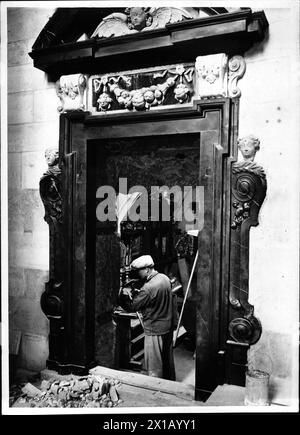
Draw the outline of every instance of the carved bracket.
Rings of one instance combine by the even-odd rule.
[[[244,58],[241,56],[237,55],[229,59],[228,66],[229,71],[228,78],[228,96],[231,97],[239,97],[241,96],[241,92],[237,85],[238,81],[242,78],[245,73],[246,69],[246,64]]]
[[[241,91],[237,86],[238,80],[242,78],[246,69],[246,64],[244,58],[238,55],[228,59],[228,56],[224,53],[197,57],[195,65],[197,76],[196,94],[197,98],[220,97],[241,97]]]
[[[253,136],[249,136],[238,141],[239,147],[243,155],[244,161],[234,163],[232,167],[231,219],[231,247],[229,303],[230,303],[229,316],[229,336],[235,341],[241,343],[254,344],[260,337],[262,328],[260,322],[254,315],[254,307],[248,301],[249,259],[249,234],[251,226],[258,226],[258,214],[266,194],[266,177],[263,168],[253,161],[256,152],[259,148],[259,140]]]
[[[57,80],[56,85],[56,92],[58,97],[60,101],[58,108],[58,112],[65,112],[77,110],[81,111],[86,109],[85,101],[86,81],[86,77],[82,74],[75,74],[71,75],[61,76],[59,80]]]

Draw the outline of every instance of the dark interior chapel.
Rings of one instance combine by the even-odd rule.
[[[257,42],[264,38],[268,25],[264,12],[253,12],[248,7],[229,11],[224,8],[201,8],[186,8],[178,22],[159,22],[154,29],[102,36],[94,31],[104,18],[115,12],[124,13],[124,8],[71,8],[57,10],[41,32],[30,54],[36,67],[46,72],[51,80],[57,81],[61,102],[59,153],[59,173],[41,179],[40,191],[45,207],[45,218],[49,225],[50,249],[50,278],[41,299],[41,308],[50,321],[48,367],[62,373],[84,374],[97,365],[123,370],[141,371],[143,355],[143,333],[135,313],[125,313],[118,307],[117,298],[122,282],[126,281],[129,263],[141,254],[152,254],[157,269],[170,277],[179,302],[178,311],[182,308],[188,278],[197,252],[196,268],[182,321],[185,331],[177,343],[189,338],[195,358],[195,400],[205,400],[219,384],[244,385],[248,349],[260,339],[262,327],[248,299],[249,260],[249,228],[258,224],[258,214],[266,193],[266,181],[263,171],[237,163],[239,128],[239,102],[242,97],[238,85],[245,72],[243,54]],[[118,230],[116,222],[99,222],[96,217],[97,189],[104,185],[111,185],[118,192],[119,178],[127,178],[128,189],[139,184],[150,191],[151,186],[204,186],[204,225],[196,237],[187,235],[184,227],[170,217],[170,221],[122,221]],[[71,83],[62,80],[69,75],[77,75],[75,98],[70,97]]]

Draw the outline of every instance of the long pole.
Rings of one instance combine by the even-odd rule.
[[[173,343],[173,347],[175,347],[177,339],[181,321],[185,305],[189,290],[194,272],[198,257],[198,253],[199,251],[197,250],[192,268],[187,287],[185,294],[181,311],[176,331],[175,336]]]

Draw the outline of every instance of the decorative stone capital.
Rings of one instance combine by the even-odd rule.
[[[227,69],[228,59],[227,54],[221,53],[219,54],[196,57],[196,61],[195,66],[197,74],[197,89],[196,93],[198,98],[211,97],[211,96],[218,97],[227,97]]]
[[[82,74],[75,74],[71,75],[61,76],[59,80],[56,83],[56,89],[57,95],[60,101],[59,103],[58,110],[60,112],[76,111],[86,109],[85,103],[86,81],[86,77]]]
[[[243,77],[246,69],[245,59],[241,56],[235,56],[229,59],[225,53],[213,54],[215,55],[199,56],[196,58],[195,67],[197,73],[196,98],[203,99],[201,98],[218,97],[241,97],[241,92],[237,85],[238,80]]]

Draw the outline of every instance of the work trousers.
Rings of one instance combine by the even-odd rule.
[[[173,331],[163,335],[145,335],[144,348],[144,363],[145,369],[149,376],[158,377],[170,380],[176,380],[174,359],[173,354]]]

